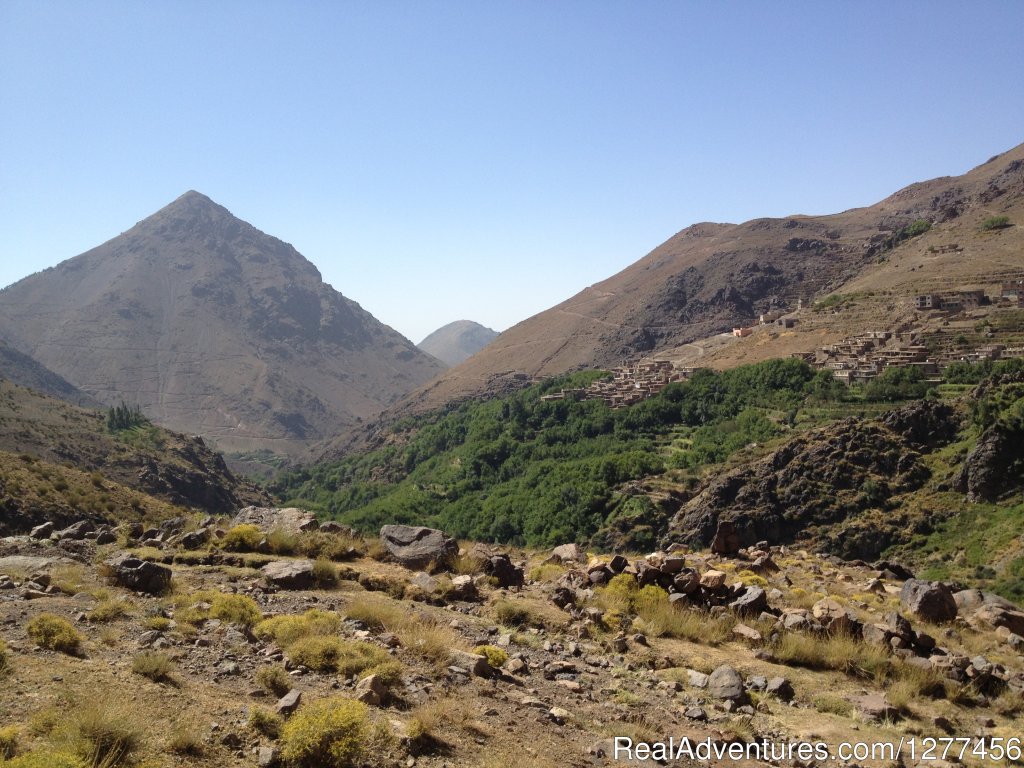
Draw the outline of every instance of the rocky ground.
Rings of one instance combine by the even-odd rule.
[[[319,532],[301,513],[252,513],[236,519],[181,521],[161,529],[102,531],[51,531],[0,540],[0,750],[28,765],[61,765],[55,756],[99,766],[115,731],[127,747],[107,765],[195,766],[320,765],[291,755],[302,718],[323,701],[361,700],[367,712],[350,759],[355,766],[613,766],[613,737],[655,743],[671,738],[741,744],[755,742],[895,743],[910,737],[968,737],[992,745],[1021,735],[1024,682],[1024,613],[994,595],[915,579],[896,563],[848,562],[779,547],[738,551],[726,525],[708,551],[594,557],[569,544],[553,552],[494,552],[477,545],[458,545],[439,532],[393,527],[379,540],[365,541],[334,524]],[[40,629],[47,614],[66,620],[77,643]],[[784,759],[775,764],[804,767],[813,761]],[[978,754],[964,754],[963,763],[983,764]]]

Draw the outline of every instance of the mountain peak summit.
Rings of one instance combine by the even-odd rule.
[[[298,454],[310,442],[343,432],[377,413],[442,370],[442,365],[323,281],[318,270],[292,246],[253,227],[201,193],[190,190],[121,235],[85,253],[10,286],[0,297],[0,322],[18,348],[104,403],[137,403],[157,423],[209,437],[225,450],[268,449]],[[38,312],[24,313],[24,306],[38,307]]]

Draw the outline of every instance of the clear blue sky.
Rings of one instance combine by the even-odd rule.
[[[1024,2],[623,2],[581,1],[363,2],[0,0],[0,286],[64,260],[117,235],[189,189],[200,190],[255,226],[295,245],[333,286],[415,341],[446,322],[467,317],[501,330],[620,270],[690,223],[836,211],[872,203],[912,181],[962,172],[1024,140]]]

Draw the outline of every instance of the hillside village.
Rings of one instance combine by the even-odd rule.
[[[831,371],[836,379],[846,384],[863,384],[875,378],[889,367],[916,367],[928,378],[937,379],[948,366],[957,362],[973,363],[1024,357],[1024,320],[1018,312],[1024,305],[1024,279],[1003,281],[991,294],[982,289],[952,290],[913,296],[914,308],[923,313],[922,322],[915,324],[905,323],[891,329],[866,331],[813,351],[792,354],[817,368]],[[611,370],[611,378],[597,381],[585,388],[564,389],[542,396],[545,401],[568,399],[600,399],[612,408],[625,407],[655,395],[672,382],[685,380],[698,366],[681,366],[668,359],[629,359]],[[756,325],[735,327],[729,336],[746,340],[762,327],[794,328],[808,312],[799,299],[796,312],[769,311],[761,314]],[[985,316],[977,318],[968,313],[981,309]],[[992,317],[1006,322],[993,326]],[[973,344],[967,333],[976,336]]]

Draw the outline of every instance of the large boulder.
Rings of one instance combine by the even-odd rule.
[[[768,609],[768,602],[766,593],[764,589],[758,586],[748,586],[740,596],[728,605],[737,615],[744,616],[756,616]]]
[[[426,568],[432,564],[440,566],[451,562],[459,553],[458,543],[451,537],[439,530],[423,527],[400,525],[384,525],[380,532],[380,539],[391,556],[398,562],[406,567],[419,570]]]
[[[1024,635],[1024,613],[1017,608],[1008,609],[996,604],[986,604],[974,611],[968,620],[973,626],[989,629],[997,629],[1005,626],[1012,634]]]
[[[714,537],[711,543],[711,551],[716,554],[723,555],[736,555],[741,547],[740,535],[734,523],[727,520],[720,520]]]
[[[245,524],[255,525],[265,533],[277,529],[293,533],[314,530],[318,527],[318,523],[313,513],[297,508],[279,508],[251,506],[240,510],[232,521],[233,526]]]
[[[1007,610],[1019,610],[1018,606],[994,593],[983,591],[979,589],[964,589],[953,594],[960,615],[968,614],[985,606],[992,605]]]
[[[548,560],[560,563],[579,562],[585,562],[587,558],[585,551],[579,545],[574,543],[560,545],[554,548]]]
[[[167,590],[170,585],[172,577],[171,569],[162,565],[142,560],[130,554],[123,553],[105,561],[111,577],[117,585],[135,591],[153,594],[159,594]]]
[[[742,676],[732,667],[725,664],[715,669],[708,678],[708,693],[716,699],[732,701],[738,703],[745,701],[746,697]]]
[[[494,580],[499,588],[520,587],[524,585],[524,572],[522,568],[514,565],[507,554],[496,554],[484,562],[484,572]]]
[[[956,618],[958,611],[957,604],[950,589],[945,584],[917,579],[908,579],[904,584],[900,592],[900,600],[902,608],[926,621],[937,623],[949,622]]]
[[[313,562],[309,560],[282,560],[269,563],[260,570],[267,582],[282,589],[307,589],[312,587],[315,583]]]

